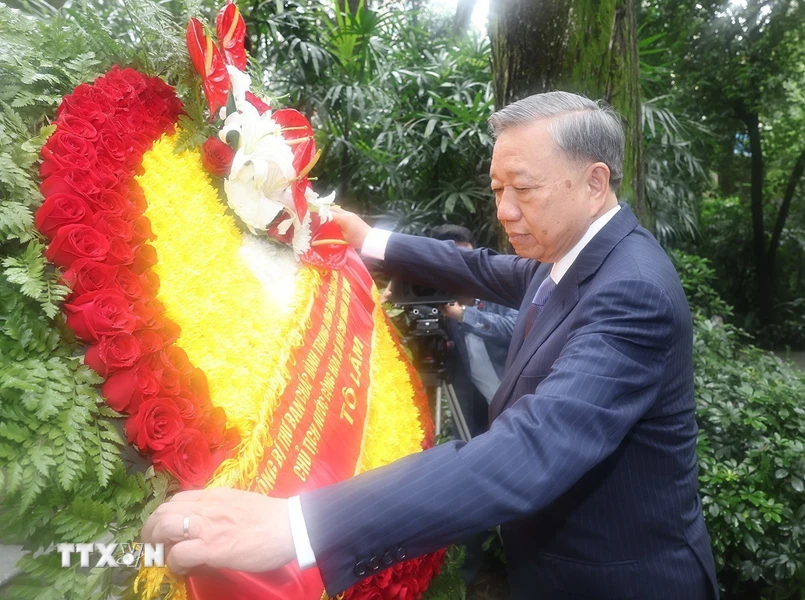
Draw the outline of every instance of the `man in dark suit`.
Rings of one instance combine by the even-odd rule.
[[[692,321],[681,284],[665,252],[615,194],[622,177],[624,135],[617,117],[607,108],[576,95],[556,92],[528,97],[496,113],[490,121],[497,137],[490,171],[498,215],[518,256],[492,255],[484,250],[462,251],[453,244],[372,230],[352,213],[339,212],[336,217],[349,243],[383,262],[389,271],[441,289],[450,288],[520,310],[503,381],[490,407],[491,429],[471,441],[445,444],[341,483],[286,501],[227,489],[183,493],[158,509],[145,525],[145,541],[180,541],[168,551],[168,566],[180,572],[198,564],[256,571],[274,569],[298,557],[302,566],[315,563],[331,596],[390,564],[433,550],[500,523],[514,599],[599,599],[704,600],[718,597],[713,558],[698,496],[692,360]]]

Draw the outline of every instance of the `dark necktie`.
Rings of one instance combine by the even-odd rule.
[[[538,315],[540,314],[548,300],[556,288],[557,285],[549,275],[543,280],[538,289],[527,314],[526,321],[526,329],[525,336],[528,336],[535,322]]]

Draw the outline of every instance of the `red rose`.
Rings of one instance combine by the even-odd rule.
[[[161,316],[164,312],[164,306],[155,299],[145,300],[133,303],[132,308],[134,314],[137,320],[137,329],[156,329],[160,324],[161,320]]]
[[[93,226],[99,232],[104,235],[109,239],[117,238],[125,242],[131,241],[133,234],[131,225],[112,211],[102,211],[95,214]]]
[[[236,152],[227,144],[216,137],[211,137],[202,145],[201,152],[201,157],[202,163],[205,169],[214,176],[223,177],[228,175],[233,160]]]
[[[81,259],[75,261],[69,270],[64,273],[63,278],[71,289],[74,296],[79,296],[87,293],[109,288],[115,280],[117,270],[116,267],[86,259]]]
[[[122,73],[116,64],[112,69],[103,76],[96,80],[95,84],[108,94],[115,102],[135,95],[136,91],[135,87]]]
[[[202,419],[198,426],[199,430],[203,432],[211,447],[215,448],[224,444],[226,431],[226,414],[222,407],[213,407]]]
[[[64,113],[57,119],[56,123],[58,130],[66,131],[90,141],[94,141],[98,138],[98,133],[96,129],[92,124],[78,116],[66,113]]]
[[[154,136],[145,133],[141,131],[139,131],[132,134],[131,141],[135,148],[135,150],[140,156],[149,150],[150,150],[154,142]]]
[[[177,324],[163,316],[155,326],[154,329],[164,341],[166,345],[171,344],[177,341],[181,332],[181,328]]]
[[[89,207],[95,211],[91,200],[95,195],[99,194],[101,190],[99,186],[97,178],[94,172],[88,171],[83,172],[73,169],[62,169],[46,179],[44,179],[40,185],[40,191],[45,198],[58,193],[67,193],[77,195],[86,201]]]
[[[168,367],[163,367],[161,371],[155,371],[159,373],[161,385],[161,391],[166,394],[172,396],[177,395],[181,392],[183,383],[181,374],[175,369]]]
[[[102,388],[102,393],[108,405],[118,412],[126,412],[130,414],[136,413],[142,402],[156,397],[160,390],[160,380],[147,364],[143,363],[135,367],[118,371],[114,373],[107,379]]]
[[[120,74],[132,87],[138,95],[147,89],[146,77],[137,71],[131,68],[126,68],[119,72]]]
[[[152,232],[150,220],[144,216],[138,216],[133,220],[131,224],[133,235],[133,239],[136,243],[141,244],[144,242],[155,240],[156,236]]]
[[[88,95],[79,94],[80,85],[71,95],[65,96],[57,112],[58,118],[63,114],[71,114],[80,117],[91,124],[97,129],[107,120],[107,115],[101,103],[97,102]]]
[[[145,354],[152,354],[160,351],[165,347],[165,343],[161,336],[155,331],[147,329],[136,331],[133,334],[140,344]]]
[[[143,290],[144,295],[155,296],[160,286],[160,281],[158,275],[152,271],[147,271],[140,275],[140,284]]]
[[[142,299],[145,294],[140,276],[136,275],[128,268],[124,266],[120,266],[115,269],[114,282],[115,286],[120,290],[129,301],[134,302]]]
[[[187,391],[183,391],[178,394],[171,397],[183,418],[186,426],[191,427],[197,427],[199,420],[203,418],[202,408],[199,404],[198,399]],[[208,446],[210,445],[208,440]]]
[[[70,108],[68,100],[74,98],[78,98],[82,96],[89,96],[92,86],[86,83],[82,83],[73,90],[72,94],[63,97],[62,101],[57,109],[56,114],[57,119],[60,118],[63,113],[68,113]]]
[[[145,211],[147,207],[147,203],[145,195],[141,187],[137,181],[132,179],[121,184],[120,188],[117,191],[122,194],[127,198],[134,210],[138,215],[142,215]]]
[[[140,406],[138,411],[126,421],[125,430],[129,442],[135,444],[142,452],[162,450],[171,443],[184,428],[184,423],[176,405],[170,398],[157,397],[143,402]]]
[[[49,239],[53,238],[59,228],[65,225],[76,224],[93,225],[93,213],[85,201],[77,195],[66,193],[50,195],[36,212],[35,220],[36,228]]]
[[[205,372],[196,366],[191,373],[189,379],[190,379],[189,384],[190,389],[199,400],[201,403],[209,403],[210,398],[208,383]]]
[[[83,294],[64,306],[67,314],[67,324],[76,334],[82,340],[96,344],[102,336],[109,336],[119,332],[132,333],[137,322],[126,299],[117,290],[101,290]]]
[[[139,274],[143,274],[151,267],[157,264],[158,260],[157,253],[154,247],[148,244],[142,244],[135,249],[133,257],[132,268],[133,272]]]
[[[102,376],[106,377],[114,371],[133,366],[142,356],[143,351],[137,339],[131,333],[119,333],[112,336],[102,338],[98,344],[92,345],[86,351],[84,362]]]
[[[58,130],[48,140],[42,150],[47,149],[52,152],[56,161],[67,167],[71,167],[81,169],[94,163],[96,158],[95,146],[91,141],[66,130]],[[72,164],[77,160],[79,164]]]
[[[99,189],[89,201],[90,207],[99,212],[109,212],[121,218],[125,218],[135,207],[125,196],[118,192],[110,189]]]
[[[92,157],[80,154],[65,154],[59,153],[48,147],[43,147],[41,153],[42,159],[42,163],[39,170],[40,178],[44,179],[54,175],[64,168],[73,168],[79,171],[89,171],[94,169],[97,159],[92,149]],[[85,142],[87,141],[70,134],[65,134]]]
[[[217,466],[214,461],[207,442],[202,433],[194,429],[183,429],[176,437],[172,446],[154,454],[153,463],[156,468],[169,470],[179,481],[182,489],[202,488]]]
[[[109,243],[109,249],[106,258],[106,263],[112,265],[132,265],[134,258],[134,251],[125,241],[111,236],[107,236]]]
[[[178,346],[173,345],[164,349],[160,356],[163,365],[174,368],[183,375],[189,378],[192,373],[194,368],[185,350]]]
[[[171,118],[163,116],[157,119],[156,122],[158,128],[156,134],[157,132],[157,138],[160,133],[164,132],[170,135],[174,133],[175,124]]]
[[[149,87],[140,96],[140,105],[146,110],[148,115],[160,115],[164,114],[167,105],[164,99],[162,98]]]
[[[133,176],[134,174],[133,170],[129,169],[127,165],[118,161],[104,153],[100,153],[97,157],[94,167],[93,167],[103,186],[108,189],[113,187],[120,182]]]
[[[81,173],[73,169],[63,169],[58,173],[43,180],[40,186],[40,192],[45,198],[58,193],[74,194],[86,199],[87,197],[86,188],[89,182],[90,187],[95,187],[95,182],[92,178],[92,173]]]
[[[378,588],[374,584],[374,577],[369,577],[362,580],[347,590],[344,594],[344,600],[383,600],[383,596]]]
[[[105,237],[91,227],[81,224],[74,224],[61,227],[57,232],[45,253],[46,259],[60,267],[69,268],[75,260],[84,258],[101,262],[105,259],[110,247],[109,243]]]
[[[118,132],[107,129],[103,131],[99,134],[99,147],[104,154],[115,161],[121,163],[127,159],[132,150],[132,146],[124,140]]]

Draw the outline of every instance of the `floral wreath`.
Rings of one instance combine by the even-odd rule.
[[[212,121],[221,119],[220,131],[197,151],[177,151],[182,103],[164,80],[115,66],[107,74],[65,96],[55,115],[56,130],[42,149],[41,190],[45,200],[35,216],[36,227],[49,241],[45,257],[61,270],[71,292],[64,306],[67,326],[87,346],[83,361],[105,379],[101,389],[106,404],[126,418],[127,440],[151,460],[155,469],[170,472],[184,489],[224,485],[285,496],[347,478],[432,445],[433,431],[423,390],[379,304],[377,291],[356,253],[348,248],[328,212],[335,196],[319,197],[307,177],[319,157],[308,118],[293,109],[275,110],[251,92],[244,47],[245,22],[231,1],[216,18],[217,45],[197,19],[191,19],[186,37],[190,57],[201,78]],[[223,572],[179,578],[162,568],[142,569],[134,587],[143,597],[216,598],[220,596],[317,599],[325,596],[317,569],[300,572],[294,563],[281,571],[257,575]],[[439,569],[444,551],[396,565],[363,581],[343,594],[344,598],[419,598]]]

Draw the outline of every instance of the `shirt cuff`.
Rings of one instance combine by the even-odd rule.
[[[316,566],[316,559],[309,538],[306,526],[299,496],[295,496],[288,499],[288,509],[291,531],[298,563],[301,571]]]
[[[375,228],[372,228],[364,240],[361,250],[361,254],[366,257],[384,261],[386,247],[392,232]]]

